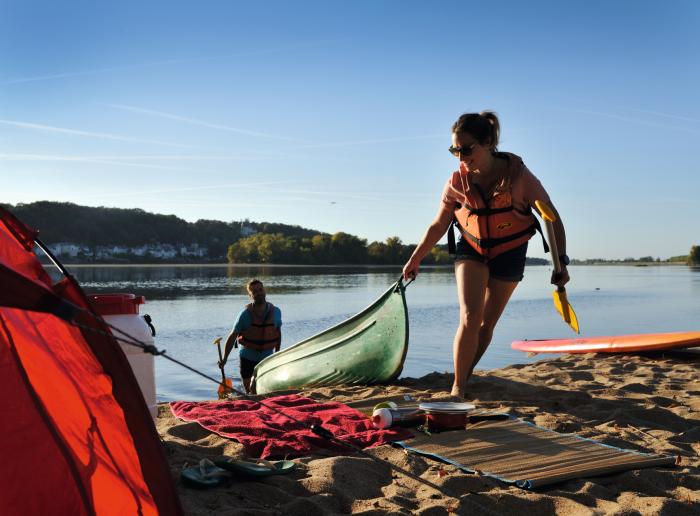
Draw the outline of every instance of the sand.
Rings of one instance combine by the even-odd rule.
[[[531,492],[482,476],[465,474],[455,468],[387,446],[376,447],[370,452],[439,485],[442,493],[360,455],[326,457],[312,456],[295,459],[298,468],[292,474],[254,481],[237,478],[222,487],[199,491],[180,484],[179,470],[197,464],[202,457],[242,456],[242,445],[172,416],[167,405],[161,405],[157,423],[185,512],[190,515],[233,514],[249,515],[406,514],[436,515],[449,514],[567,514],[700,514],[700,354],[691,351],[641,356],[567,355],[526,365],[514,365],[502,369],[476,373],[470,383],[467,398],[481,408],[502,410],[551,430],[569,432],[615,446],[677,456],[676,467],[642,469],[605,476],[572,480]],[[419,398],[445,397],[453,381],[450,373],[434,373],[418,379],[405,378],[389,386],[327,388],[304,392],[318,400],[331,399],[342,402],[407,393]]]

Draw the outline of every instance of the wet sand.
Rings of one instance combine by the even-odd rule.
[[[409,470],[440,487],[442,493],[360,455],[301,457],[293,473],[253,481],[237,477],[217,489],[197,490],[182,485],[178,473],[185,467],[197,465],[201,458],[222,456],[243,457],[240,444],[173,417],[167,405],[160,405],[157,426],[164,441],[170,466],[187,515],[232,514],[251,515],[404,514],[438,515],[445,514],[564,514],[568,515],[609,514],[700,514],[700,352],[689,351],[641,356],[567,355],[526,365],[514,365],[502,369],[476,373],[470,382],[467,398],[480,408],[504,411],[548,429],[575,434],[617,447],[676,456],[677,466],[635,470],[604,476],[572,480],[533,491],[517,488],[488,477],[464,473],[453,467],[388,446],[375,447],[368,452]],[[418,379],[404,378],[389,386],[323,388],[303,393],[316,399],[350,402],[369,398],[410,394],[418,399],[447,397],[452,383],[451,373],[433,373]]]

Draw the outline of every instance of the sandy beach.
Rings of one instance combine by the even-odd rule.
[[[529,514],[699,514],[700,508],[700,352],[689,351],[640,356],[569,355],[475,374],[469,385],[468,399],[482,409],[500,410],[556,432],[571,433],[617,447],[676,456],[676,466],[633,470],[604,476],[577,479],[531,491],[503,483],[489,477],[464,473],[453,467],[385,445],[368,451],[440,486],[442,493],[360,455],[302,457],[295,460],[297,467],[292,473],[253,481],[237,477],[220,487],[200,491],[184,486],[179,479],[179,472],[206,457],[242,456],[242,445],[172,416],[168,404],[160,405],[157,427],[163,439],[171,469],[186,513],[192,515],[229,514],[253,515],[400,514]],[[327,388],[303,392],[309,397],[346,403],[369,398],[409,394],[418,399],[446,398],[453,379],[450,373],[435,373],[417,379],[404,378],[388,386]]]

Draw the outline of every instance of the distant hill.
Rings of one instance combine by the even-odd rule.
[[[233,263],[345,264],[402,265],[415,249],[415,245],[406,245],[397,237],[388,237],[385,242],[372,242],[341,232],[333,235],[295,225],[266,222],[202,220],[191,223],[176,216],[150,213],[140,209],[130,209],[82,206],[71,203],[41,201],[32,203],[12,205],[0,203],[27,224],[40,231],[40,237],[63,262],[70,263],[184,263],[228,262]],[[426,257],[423,264],[452,264],[446,245],[438,245]],[[541,265],[550,263],[547,259],[527,258],[528,265]]]
[[[129,209],[81,206],[71,203],[40,201],[32,203],[12,205],[2,204],[28,225],[39,230],[41,239],[47,244],[69,242],[89,247],[104,246],[119,246],[132,247],[154,244],[189,245],[194,244],[208,248],[209,261],[225,261],[228,246],[243,237],[257,232],[280,233],[292,237],[312,237],[323,232],[292,225],[264,222],[236,221],[226,222],[202,219],[192,223],[175,216],[150,213],[140,209]]]

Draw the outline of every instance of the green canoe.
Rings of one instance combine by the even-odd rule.
[[[388,382],[398,377],[403,367],[408,345],[408,318],[405,297],[405,286],[400,278],[378,299],[363,311],[343,322],[266,358],[256,366],[252,382],[253,393],[264,394],[272,391],[346,384],[372,384]]]

